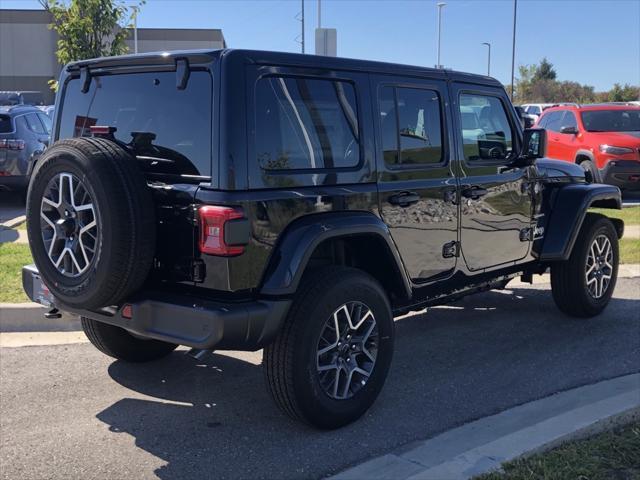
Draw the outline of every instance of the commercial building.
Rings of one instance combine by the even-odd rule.
[[[62,66],[58,62],[55,54],[58,38],[56,32],[47,28],[51,21],[51,15],[46,10],[20,10],[0,9],[0,90],[42,91],[45,104],[53,104],[54,96],[48,85],[49,80],[58,78]],[[137,28],[138,52],[145,52],[203,48],[214,49],[227,47],[221,29],[182,29]],[[134,51],[133,31],[127,41],[130,52]]]

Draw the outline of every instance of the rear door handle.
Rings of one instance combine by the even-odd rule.
[[[476,200],[488,193],[488,190],[481,187],[475,186],[470,187],[466,188],[462,191],[462,195],[466,198]]]
[[[405,207],[417,202],[420,200],[420,196],[414,192],[402,192],[397,194],[391,195],[388,199],[389,203],[395,205],[402,206],[400,207]]]

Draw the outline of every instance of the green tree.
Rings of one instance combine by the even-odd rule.
[[[557,74],[553,67],[553,64],[548,61],[546,57],[545,57],[535,69],[533,73],[532,80],[534,83],[539,81],[550,80],[556,80]]]
[[[133,20],[144,0],[136,6],[128,6],[121,0],[39,0],[40,4],[52,15],[51,29],[55,30],[58,35],[58,39],[56,55],[60,63],[65,64],[69,62],[83,59],[124,54],[128,51],[125,41],[128,35],[127,28],[131,27]]]
[[[607,100],[613,102],[622,102],[635,101],[640,100],[640,87],[637,87],[626,84],[622,87],[619,83],[615,83],[611,90],[607,94]]]

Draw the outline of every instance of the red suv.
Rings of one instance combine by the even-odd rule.
[[[568,105],[547,108],[539,119],[535,127],[547,129],[547,157],[574,162],[581,165],[591,176],[594,182],[616,185],[623,190],[640,190],[640,106],[631,105],[597,104],[584,106]]]

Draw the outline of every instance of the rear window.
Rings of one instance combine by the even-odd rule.
[[[261,167],[270,170],[340,168],[357,166],[360,158],[360,143],[355,88],[350,82],[330,80],[286,77],[267,77],[259,80],[256,87],[256,150]]]
[[[89,91],[82,94],[79,78],[68,82],[64,96],[58,138],[90,136],[90,126],[111,126],[116,128],[115,137],[122,142],[135,146],[138,157],[150,158],[150,167],[166,173],[211,176],[212,124],[212,79],[208,72],[192,71],[186,89],[180,90],[176,88],[176,76],[174,72],[145,73],[93,76]]]
[[[13,125],[12,127],[11,117],[7,115],[0,115],[0,133],[9,133],[13,131]]]

